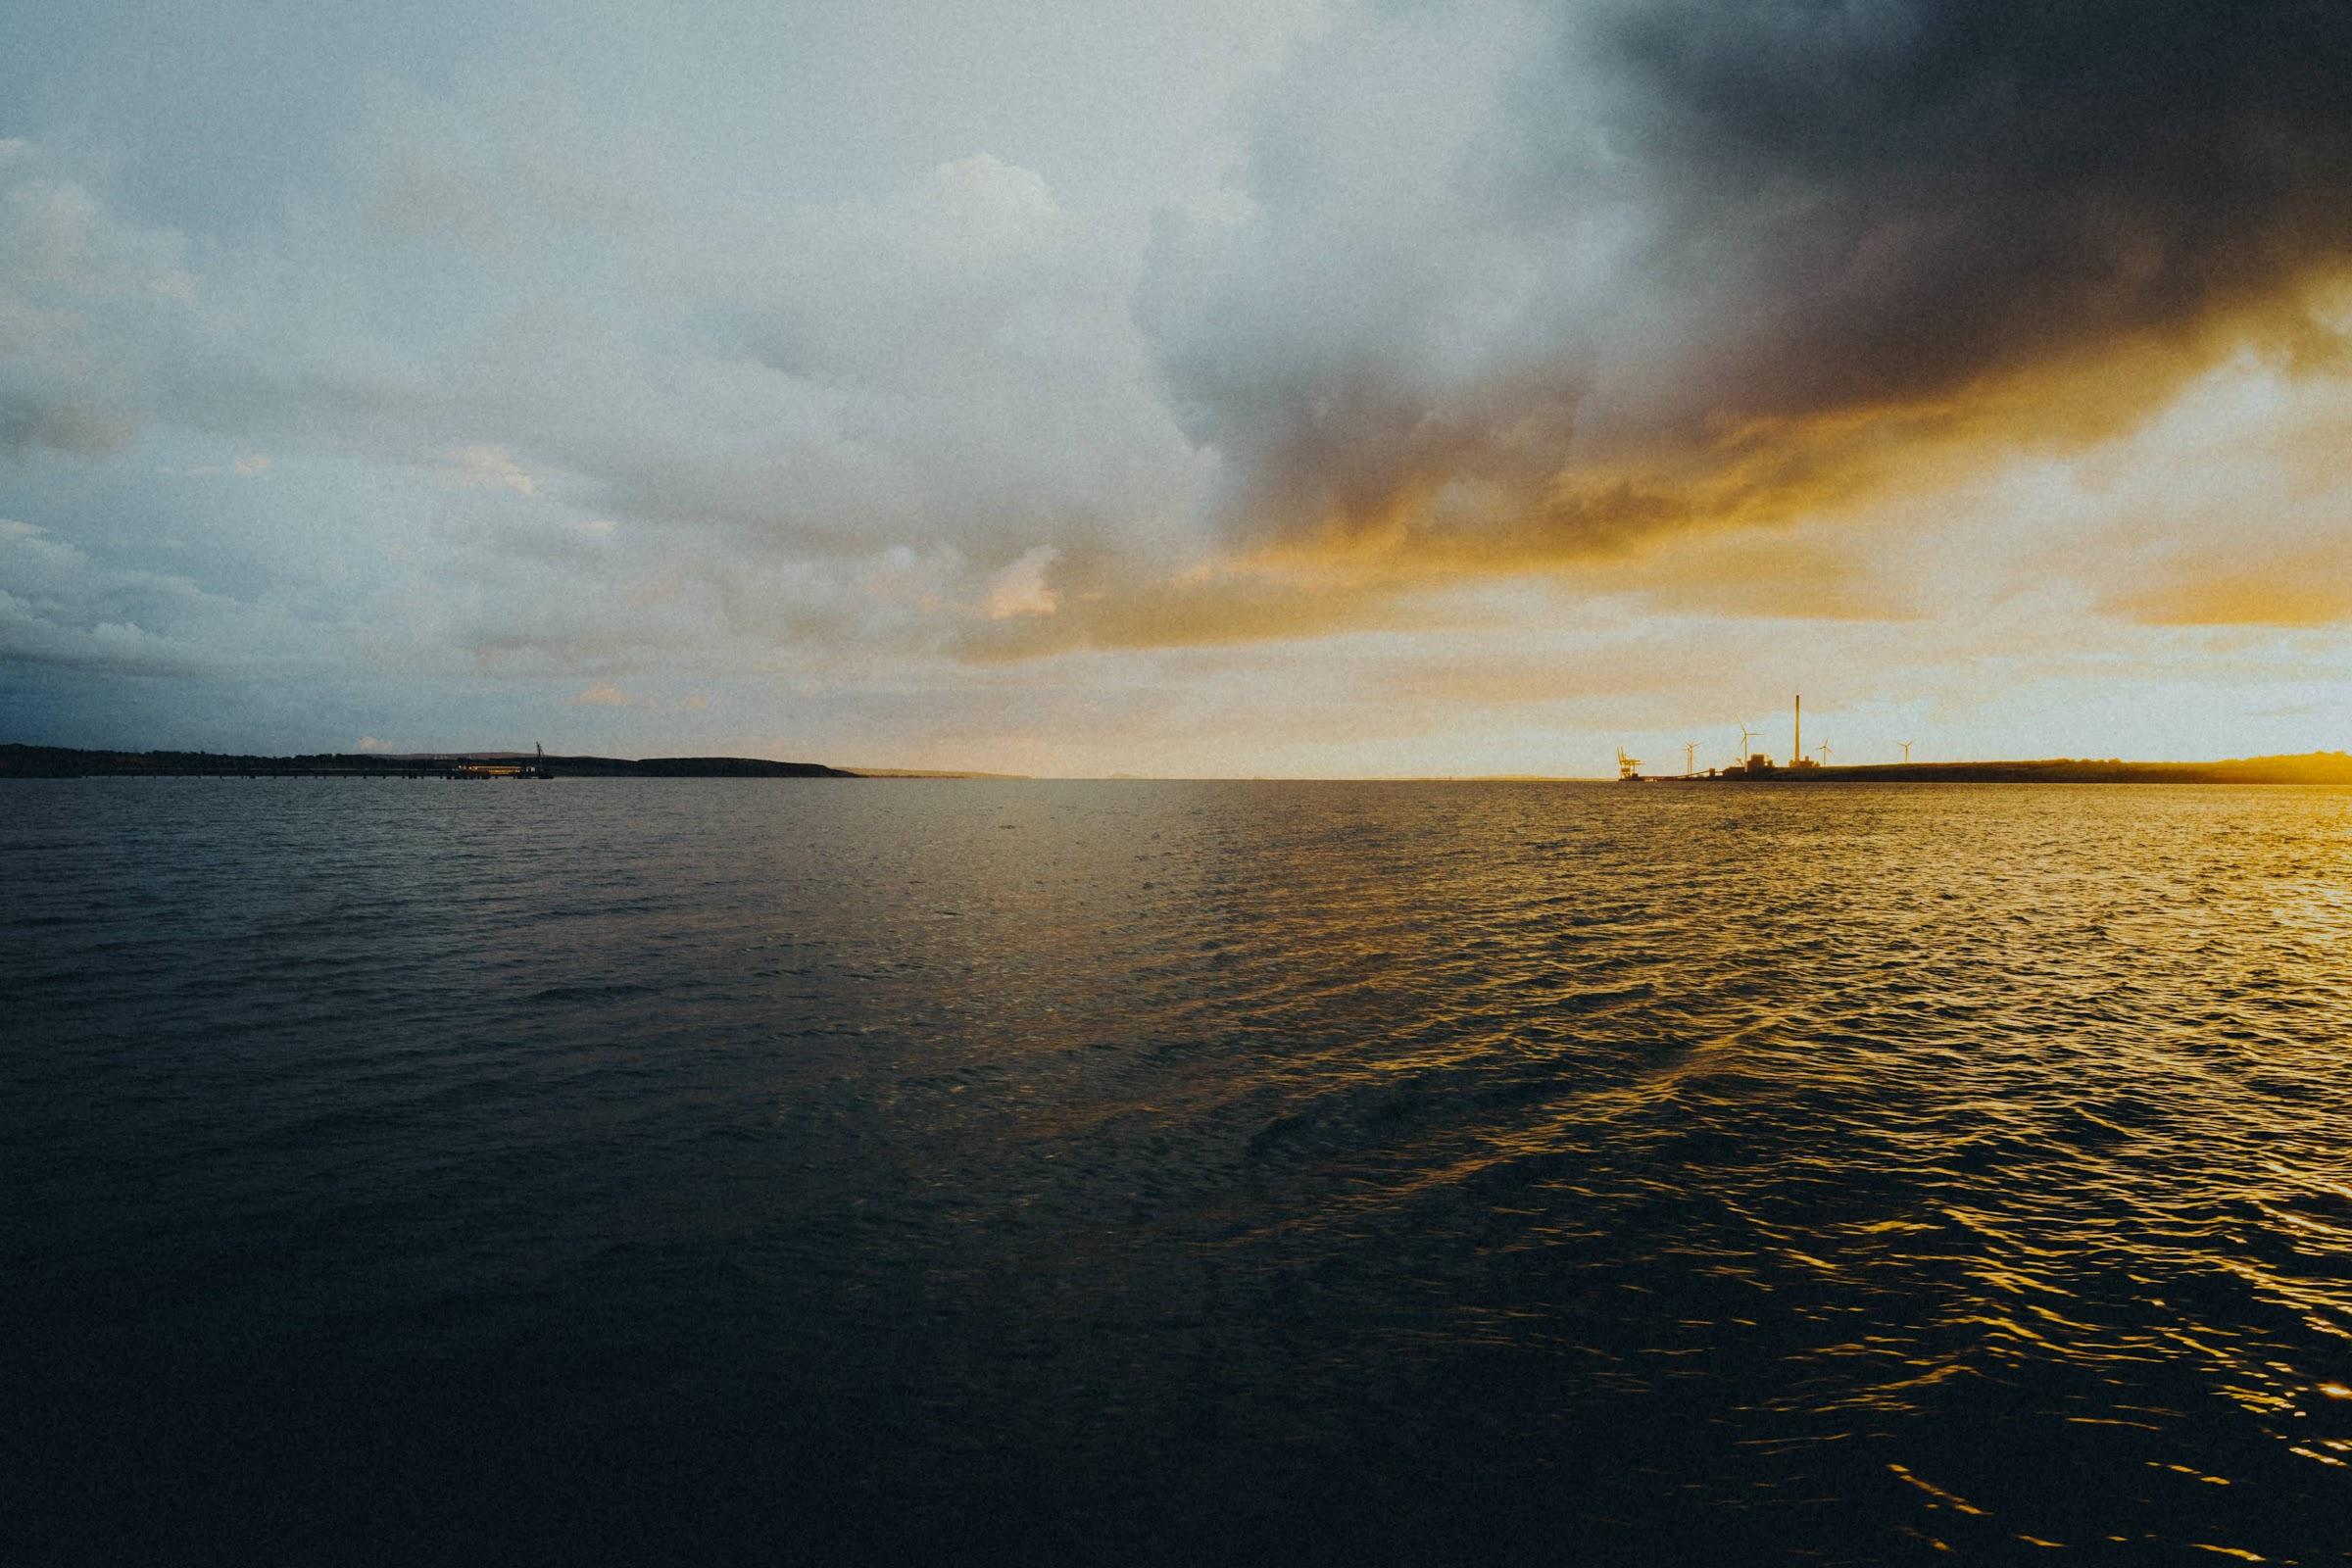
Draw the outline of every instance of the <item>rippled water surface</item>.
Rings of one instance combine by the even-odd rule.
[[[97,780],[0,786],[0,1523],[19,1560],[809,1560],[871,1559],[1756,1561],[2352,1559],[2352,792],[2271,789],[613,781]]]

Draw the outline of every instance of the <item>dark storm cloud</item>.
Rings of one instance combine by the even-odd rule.
[[[69,399],[49,400],[0,391],[0,454],[19,459],[40,449],[86,457],[103,457],[122,449],[134,433],[131,419]]]
[[[2352,229],[2352,7],[2313,0],[2043,3],[1652,0],[1536,13],[1475,111],[1428,125],[1406,108],[1411,59],[1439,57],[1449,42],[1391,14],[1302,56],[1257,124],[1246,221],[1164,224],[1139,307],[1189,430],[1227,459],[1232,525],[1249,541],[1383,534],[1435,549],[1508,513],[1522,555],[1707,518],[1713,501],[1778,493],[1797,505],[1841,465],[1802,425],[1904,410],[2129,345],[2178,376],[2241,330],[2322,340],[2290,296],[2345,260]],[[1679,503],[1643,483],[1647,519],[1559,502],[1628,468],[1680,485]],[[1384,165],[1365,158],[1382,133],[1312,105],[1370,101],[1402,122]]]
[[[1797,413],[1942,391],[1979,375],[2133,332],[2174,332],[2218,311],[2265,298],[2315,265],[2338,261],[2352,235],[2352,7],[2317,0],[1828,3],[1725,6],[1685,1],[1621,13],[1605,30],[1604,64],[1625,74],[1632,133],[1670,203],[1670,218],[1649,258],[1667,287],[1702,291],[1719,275],[1742,281],[1752,313],[1725,362],[1738,413]]]

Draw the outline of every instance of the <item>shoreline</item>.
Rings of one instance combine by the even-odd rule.
[[[479,781],[485,767],[517,768],[516,778],[855,778],[859,774],[818,763],[723,757],[623,759],[496,752],[433,754],[305,754],[286,757],[172,751],[131,752],[0,744],[0,778],[193,777],[417,778]]]
[[[1889,783],[2038,783],[2352,785],[2352,756],[2337,752],[2201,762],[2095,760],[2065,759],[2024,760],[1927,762],[1779,768],[1763,775],[1714,774],[1645,776],[1639,782],[1737,785],[1805,785]]]

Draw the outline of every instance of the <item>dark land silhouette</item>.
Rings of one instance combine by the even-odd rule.
[[[549,777],[784,778],[859,776],[817,763],[722,757],[624,759],[522,753],[317,754],[277,757],[176,751],[130,752],[0,744],[0,778],[120,776],[482,777],[499,768],[541,770]]]
[[[120,751],[0,744],[0,778],[150,776],[477,777],[496,769],[543,770],[548,777],[790,778],[837,777],[1006,777],[1011,776],[904,770],[850,770],[817,763],[726,757],[618,758],[509,752],[399,754],[306,754],[284,757],[178,751]],[[2352,754],[2335,751],[2196,762],[2064,759],[1778,767],[1756,775],[1650,775],[1644,782],[1817,784],[1914,783],[2100,783],[2352,785]]]
[[[1779,767],[1757,775],[1695,776],[1697,782],[1821,784],[1906,782],[2234,784],[2352,784],[2352,755],[2339,751],[2197,762],[2065,759],[2024,760],[1923,762],[1835,766]]]

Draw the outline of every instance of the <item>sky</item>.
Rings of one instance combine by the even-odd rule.
[[[724,755],[1060,775],[1607,775],[1622,746],[1664,771],[1730,760],[1746,723],[1785,758],[1793,694],[1836,762],[2049,756],[2206,759],[2352,747],[2352,8],[2328,0],[915,0],[644,4],[84,1],[16,8],[0,63],[0,740],[97,747]]]

